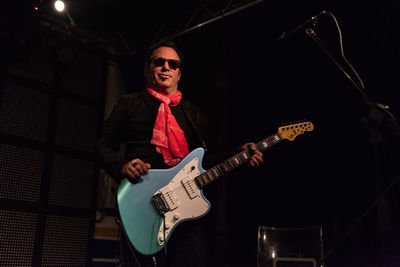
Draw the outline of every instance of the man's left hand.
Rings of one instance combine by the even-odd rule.
[[[249,150],[251,157],[250,161],[247,163],[252,167],[256,167],[260,166],[263,162],[263,158],[262,160],[263,154],[258,150],[257,149],[255,143],[246,143],[240,148],[244,151],[245,150]]]

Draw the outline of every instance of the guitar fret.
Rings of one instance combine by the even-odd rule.
[[[272,145],[276,144],[279,139],[276,139],[276,135],[272,136],[271,136],[267,138],[267,140],[270,145]]]
[[[235,167],[239,165],[240,163],[240,162],[236,156],[234,156],[233,159],[234,162],[233,163],[237,165]]]
[[[204,184],[202,180],[201,175],[200,175],[195,178],[194,179],[194,180],[196,184],[199,188],[203,188],[204,186]]]
[[[208,173],[205,175],[207,175],[209,183],[211,183],[215,180],[214,177],[214,176],[211,170],[209,170],[205,173]]]
[[[204,176],[206,180],[206,184],[210,184],[212,181],[212,179],[210,177],[208,172],[204,173]]]
[[[214,180],[219,177],[219,173],[217,167],[217,166],[214,167],[210,170],[213,172],[215,179]]]
[[[200,188],[204,187],[206,184],[204,181],[203,175],[200,175],[196,177],[196,181],[198,181],[199,185]]]
[[[232,170],[233,168],[233,166],[231,162],[231,159],[228,159],[225,161],[227,165],[229,168],[229,170]]]
[[[208,185],[209,183],[207,173],[205,173],[201,175],[202,178],[205,185]]]
[[[217,173],[217,177],[219,177],[223,175],[224,173],[218,164],[215,168],[215,169]]]
[[[230,160],[230,164],[231,164],[233,170],[236,166],[235,162],[236,164],[235,158],[231,158]]]
[[[223,170],[221,165],[219,163],[218,165],[214,167],[217,169],[218,175],[219,176],[225,175],[224,174],[224,170]]]
[[[215,171],[215,169],[212,169],[210,173],[212,177],[212,181],[215,181],[218,177],[218,175]]]
[[[225,161],[220,164],[224,167],[225,171],[225,172],[229,172],[231,169],[228,162],[226,161]]]
[[[208,177],[206,173],[205,172],[203,176],[203,180],[206,186],[207,185],[210,183],[210,182]]]
[[[212,172],[211,174],[208,170],[206,173],[206,175],[210,184],[213,180],[214,180],[212,176]]]
[[[217,171],[216,168],[213,168],[211,169],[214,175],[213,180],[214,180],[219,176]]]
[[[237,166],[239,166],[244,160],[243,152],[242,152],[237,155],[237,159],[238,161]]]
[[[221,176],[225,174],[225,172],[221,165],[220,164],[216,166],[217,168],[217,170],[219,170],[220,177]]]
[[[227,172],[231,170],[227,162],[225,161],[224,160],[223,165],[226,169],[226,173]]]
[[[264,145],[260,143],[256,144],[257,151],[258,150],[260,151],[264,150]]]
[[[199,177],[202,179],[200,179],[202,184],[202,188],[203,187],[207,185],[207,181],[205,179],[203,175]]]

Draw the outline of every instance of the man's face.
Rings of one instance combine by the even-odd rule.
[[[179,62],[180,58],[174,49],[169,47],[160,47],[153,51],[149,65],[145,68],[144,72],[147,79],[147,86],[155,90],[159,90],[165,94],[168,95],[175,93],[177,89],[178,83],[180,79],[181,73],[180,68],[173,63]],[[168,61],[172,60],[176,62]]]

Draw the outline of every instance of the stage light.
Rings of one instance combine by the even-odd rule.
[[[65,8],[65,5],[63,1],[59,0],[55,1],[54,5],[55,9],[59,12],[63,12]]]
[[[60,0],[56,0],[54,3],[54,6],[57,11],[62,14],[63,14],[69,19],[70,25],[75,26],[77,25],[75,23],[68,11],[65,5],[64,1]]]

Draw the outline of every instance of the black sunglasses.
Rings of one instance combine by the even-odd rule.
[[[166,63],[167,61],[170,68],[176,70],[174,69],[180,68],[180,61],[178,60],[171,59],[167,59],[159,57],[154,57],[156,58],[151,58],[151,62],[156,66],[158,67],[162,67],[165,65],[165,61]]]

